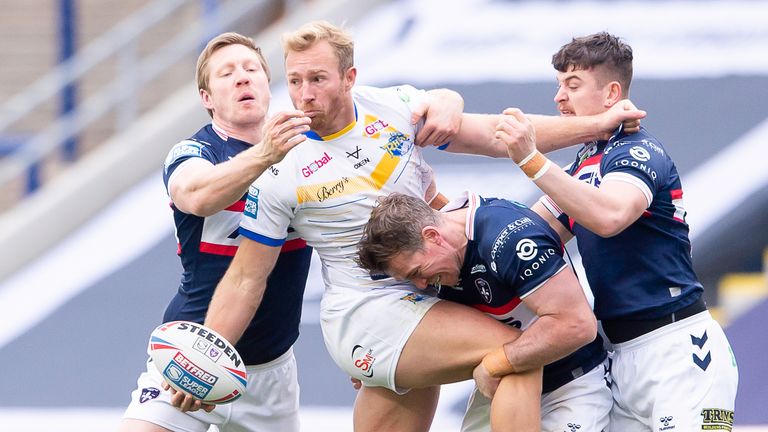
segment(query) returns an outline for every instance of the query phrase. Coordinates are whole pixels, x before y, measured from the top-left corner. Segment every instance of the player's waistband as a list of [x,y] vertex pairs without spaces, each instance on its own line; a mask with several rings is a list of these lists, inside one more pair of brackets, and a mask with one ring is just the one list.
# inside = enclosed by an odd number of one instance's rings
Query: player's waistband
[[692,316],[707,310],[706,305],[702,297],[699,297],[694,303],[670,314],[664,316],[660,318],[648,320],[636,320],[622,319],[602,320],[603,329],[610,342],[614,344],[623,343],[665,326]]
[[542,388],[542,393],[549,393],[574,380],[588,373],[603,362],[608,354],[603,350],[600,355],[593,355],[586,361],[577,368],[559,372],[557,373],[545,373],[543,377]]

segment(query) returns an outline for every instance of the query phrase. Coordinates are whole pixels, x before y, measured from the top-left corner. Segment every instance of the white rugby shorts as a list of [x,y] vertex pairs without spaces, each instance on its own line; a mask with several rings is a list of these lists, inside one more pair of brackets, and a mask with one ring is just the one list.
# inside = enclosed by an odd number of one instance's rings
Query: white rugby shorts
[[321,302],[321,327],[327,349],[336,364],[350,376],[361,380],[365,385],[373,387],[385,387],[399,394],[406,393],[408,389],[397,388],[395,384],[395,373],[399,358],[405,345],[413,331],[430,308],[440,300],[409,285],[397,286],[366,291],[334,289],[325,293]]
[[[613,402],[610,390],[606,384],[605,376],[606,364],[600,364],[587,373],[569,382],[553,391],[542,395],[541,406],[541,426],[543,432],[580,431],[591,432],[604,431],[608,425],[611,408]],[[469,400],[462,424],[461,432],[490,432],[490,401],[475,388]]]
[[246,366],[247,374],[246,392],[236,402],[217,406],[210,414],[202,410],[185,413],[170,405],[171,392],[163,390],[162,385],[163,381],[162,376],[151,362],[147,361],[147,371],[142,373],[137,380],[137,388],[132,393],[132,399],[123,416],[124,419],[136,419],[150,422],[175,432],[207,432],[210,425],[216,425],[220,432],[271,432],[276,431],[299,432],[299,390],[295,357],[292,348],[275,360],[261,365]]
[[693,431],[710,430],[731,431],[733,423],[734,406],[738,382],[738,368],[730,346],[722,329],[707,310],[685,319],[665,326],[632,340],[614,345],[611,368],[612,390],[615,402],[611,415],[610,430],[618,432],[653,431]]

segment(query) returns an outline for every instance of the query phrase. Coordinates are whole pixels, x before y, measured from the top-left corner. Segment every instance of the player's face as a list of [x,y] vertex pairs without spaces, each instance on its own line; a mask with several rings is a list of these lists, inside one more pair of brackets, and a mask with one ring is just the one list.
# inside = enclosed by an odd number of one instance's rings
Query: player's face
[[301,110],[312,119],[311,129],[322,136],[330,135],[341,130],[354,120],[354,110],[350,92],[354,83],[356,72],[355,68],[349,68],[343,75],[339,70],[339,61],[331,45],[326,41],[320,41],[304,51],[289,51],[285,62],[289,94],[295,108]]
[[410,280],[417,288],[424,289],[430,286],[440,287],[440,285],[455,286],[459,280],[459,273],[462,258],[452,249],[443,244],[438,244],[426,241],[423,249],[413,252],[403,252],[396,255],[390,260],[390,269],[389,274],[399,280]]
[[243,128],[262,123],[268,111],[271,96],[267,77],[257,54],[248,47],[238,44],[233,44],[221,48],[212,54],[208,62],[209,80],[209,91],[200,90],[204,106],[213,111],[213,118],[216,123],[226,128]]
[[594,69],[586,70],[575,70],[572,66],[568,72],[558,72],[557,76],[558,84],[558,90],[554,99],[562,116],[581,116],[598,114],[607,110],[610,106],[605,105],[608,99],[609,86],[603,84],[599,72]]

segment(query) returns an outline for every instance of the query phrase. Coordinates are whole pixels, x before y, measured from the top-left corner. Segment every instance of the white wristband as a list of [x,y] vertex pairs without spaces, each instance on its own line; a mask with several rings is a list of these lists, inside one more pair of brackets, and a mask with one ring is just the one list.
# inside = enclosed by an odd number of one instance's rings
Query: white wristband
[[527,163],[532,159],[533,159],[538,152],[538,150],[534,149],[532,153],[531,153],[518,163],[518,166],[521,167]]

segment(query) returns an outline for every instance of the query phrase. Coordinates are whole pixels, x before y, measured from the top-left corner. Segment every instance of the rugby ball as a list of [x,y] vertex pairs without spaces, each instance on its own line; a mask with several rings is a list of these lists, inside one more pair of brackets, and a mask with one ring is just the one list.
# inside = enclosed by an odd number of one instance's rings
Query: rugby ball
[[217,333],[201,324],[185,321],[173,321],[158,326],[151,334],[149,342],[148,351],[154,365],[167,382],[176,390],[185,392],[208,404],[223,404],[233,402],[244,394],[247,381],[246,369],[241,357],[232,344]]

